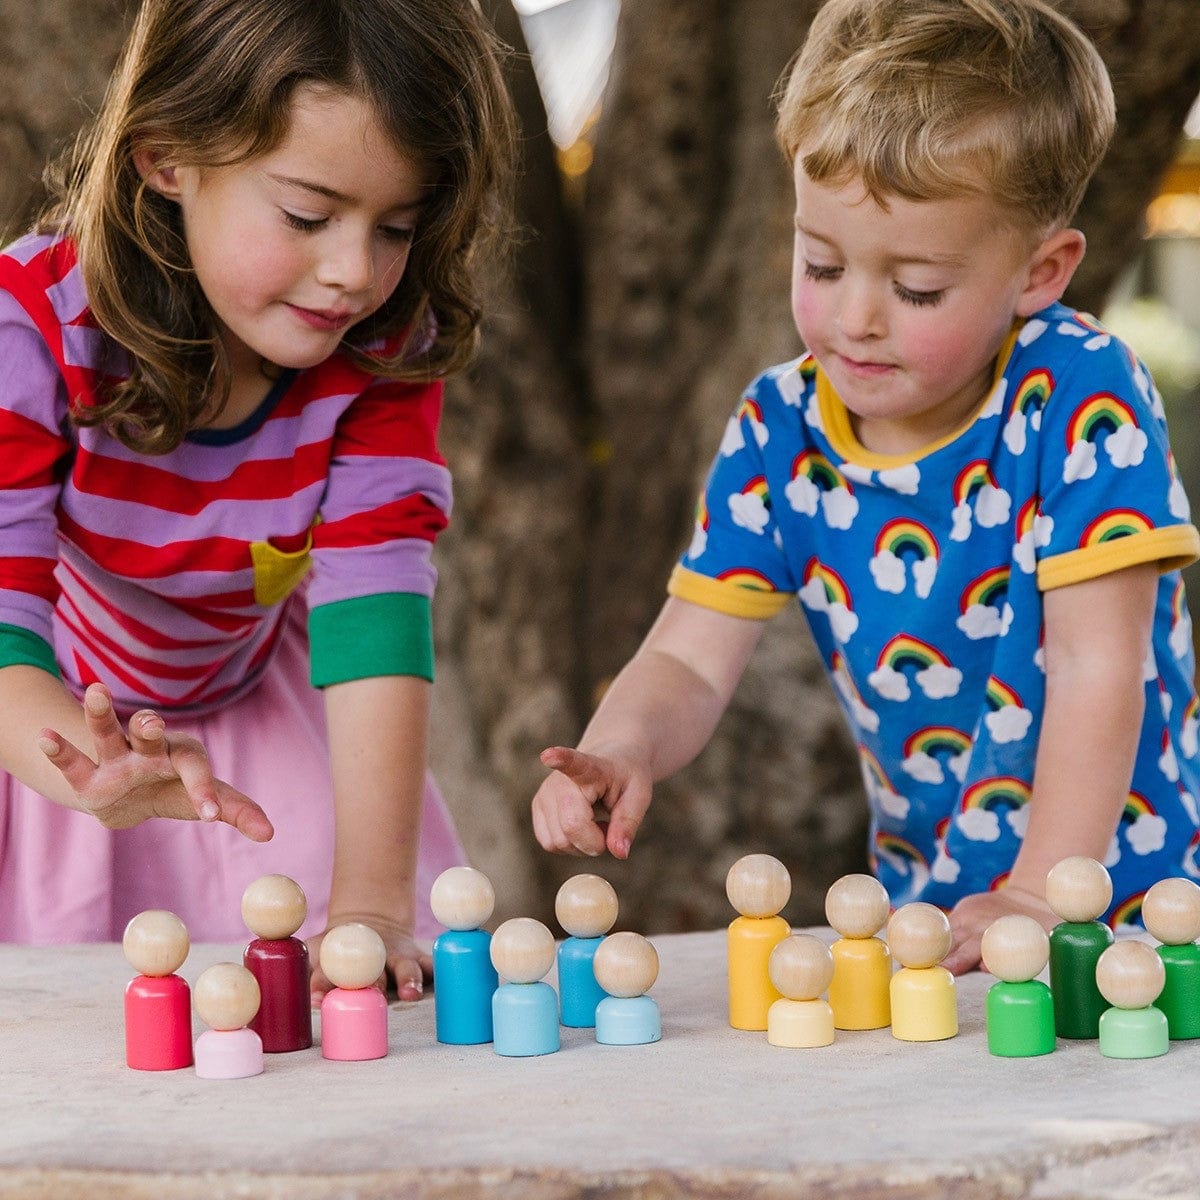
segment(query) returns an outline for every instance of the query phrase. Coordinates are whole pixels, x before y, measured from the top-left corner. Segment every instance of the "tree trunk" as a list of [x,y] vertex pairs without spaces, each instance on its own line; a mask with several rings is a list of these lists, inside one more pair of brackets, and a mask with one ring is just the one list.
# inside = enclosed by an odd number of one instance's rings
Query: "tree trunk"
[[[722,891],[726,867],[744,851],[773,852],[791,867],[797,888],[786,914],[796,923],[820,919],[822,893],[836,875],[865,866],[866,811],[851,745],[798,611],[773,621],[713,742],[693,766],[656,788],[656,802],[629,864],[556,859],[536,851],[529,828],[528,802],[544,774],[536,755],[545,744],[575,741],[601,689],[637,646],[661,604],[666,576],[688,537],[696,493],[738,391],[761,369],[799,351],[788,305],[791,197],[787,171],[773,142],[771,92],[820,0],[631,0],[623,9],[613,73],[582,215],[565,203],[529,62],[515,55],[509,68],[524,127],[525,166],[519,204],[525,234],[495,278],[482,350],[473,369],[449,387],[442,441],[457,482],[454,519],[436,554],[442,575],[435,612],[438,659],[432,758],[475,860],[496,882],[499,917],[525,912],[550,920],[557,882],[578,870],[601,870],[619,889],[622,927],[651,931],[723,925],[732,915]],[[1200,87],[1200,29],[1194,0],[1063,0],[1062,6],[1096,38],[1114,74],[1121,122],[1116,141],[1086,199],[1079,219],[1092,247],[1071,299],[1094,312],[1139,243],[1143,211],[1173,153],[1185,113]],[[7,102],[0,112],[0,225],[12,229],[34,209],[30,194],[45,156],[64,142],[99,99],[127,13],[120,0],[0,0],[0,84]],[[520,46],[520,30],[507,0],[488,0],[502,37]]]

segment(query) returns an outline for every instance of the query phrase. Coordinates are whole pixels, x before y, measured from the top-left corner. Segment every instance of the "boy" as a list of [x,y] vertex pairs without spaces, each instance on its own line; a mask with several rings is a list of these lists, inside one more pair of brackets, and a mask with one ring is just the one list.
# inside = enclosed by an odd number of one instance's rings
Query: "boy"
[[[1077,29],[1041,0],[830,0],[816,18],[782,96],[777,134],[794,170],[797,202],[792,307],[807,356],[767,371],[751,386],[726,430],[700,506],[694,538],[670,582],[671,596],[642,647],[611,687],[577,748],[546,750],[542,762],[555,769],[532,802],[536,836],[550,850],[625,857],[650,800],[651,783],[690,762],[709,738],[769,617],[798,595],[859,747],[871,807],[873,864],[896,905],[919,898],[949,908],[956,941],[946,965],[960,972],[978,965],[981,932],[1000,914],[1024,911],[1053,927],[1042,889],[1048,868],[1072,853],[1104,860],[1114,875],[1117,920],[1157,878],[1197,871],[1197,714],[1190,632],[1177,569],[1196,558],[1200,543],[1170,458],[1160,400],[1142,365],[1091,319],[1058,303],[1085,251],[1084,236],[1068,224],[1115,125],[1111,88],[1100,57]],[[611,810],[607,833],[591,819],[595,799]]]

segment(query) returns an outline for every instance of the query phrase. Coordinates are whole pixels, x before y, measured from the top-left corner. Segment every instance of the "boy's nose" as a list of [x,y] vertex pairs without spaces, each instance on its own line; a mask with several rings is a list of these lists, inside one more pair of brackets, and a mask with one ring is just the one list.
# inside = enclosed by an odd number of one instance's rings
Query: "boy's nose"
[[860,340],[882,336],[884,330],[882,305],[871,288],[855,288],[844,291],[837,317],[838,328],[844,336],[853,340]]

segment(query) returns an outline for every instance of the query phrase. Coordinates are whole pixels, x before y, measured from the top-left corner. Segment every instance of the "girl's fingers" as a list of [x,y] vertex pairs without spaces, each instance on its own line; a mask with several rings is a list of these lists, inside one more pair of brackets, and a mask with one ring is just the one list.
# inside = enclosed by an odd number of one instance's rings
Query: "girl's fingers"
[[265,842],[273,836],[273,826],[259,805],[237,790],[215,779],[206,753],[199,742],[191,738],[183,738],[169,746],[170,759],[189,798],[196,815],[203,821],[221,821],[234,827],[251,841]]
[[44,729],[38,735],[37,744],[49,761],[53,763],[76,792],[81,794],[85,791],[97,768],[95,763],[63,736],[50,729]]
[[398,955],[388,959],[388,968],[395,979],[398,999],[406,1001],[420,1000],[424,991],[424,979],[422,966],[417,958],[405,955]]
[[131,717],[128,724],[128,744],[135,752],[147,756],[162,755],[166,750],[166,739],[165,722],[160,715],[150,710],[140,710]]
[[99,683],[88,686],[84,696],[83,707],[87,728],[93,740],[99,762],[114,760],[128,753],[129,743],[113,708],[110,693],[104,685]]

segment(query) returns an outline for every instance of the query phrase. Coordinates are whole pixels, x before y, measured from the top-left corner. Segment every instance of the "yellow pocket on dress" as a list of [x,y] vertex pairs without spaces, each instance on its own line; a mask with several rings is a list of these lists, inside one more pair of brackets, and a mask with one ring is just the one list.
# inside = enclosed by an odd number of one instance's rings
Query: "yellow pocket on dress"
[[272,606],[282,601],[298,586],[310,568],[311,562],[312,532],[310,528],[303,548],[293,551],[284,551],[265,541],[251,542],[249,546],[254,570],[254,594],[256,603],[265,606]]

